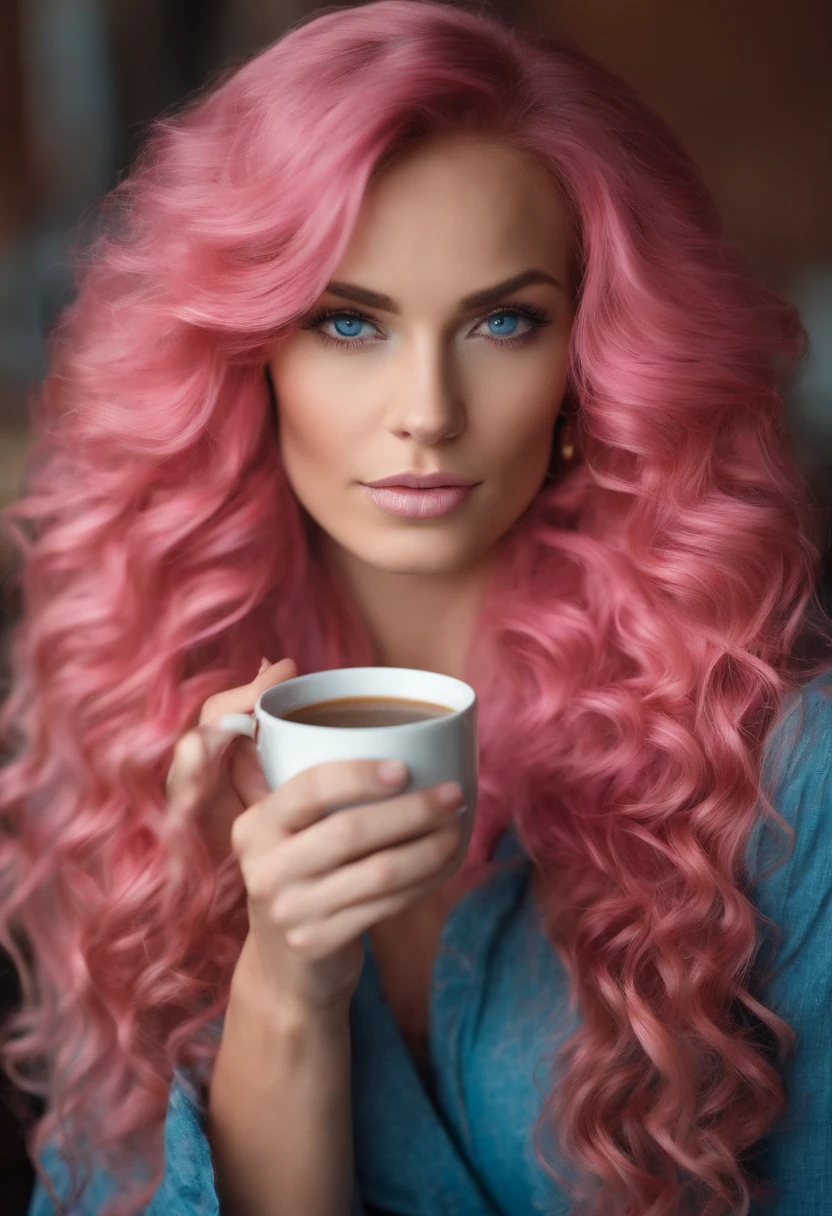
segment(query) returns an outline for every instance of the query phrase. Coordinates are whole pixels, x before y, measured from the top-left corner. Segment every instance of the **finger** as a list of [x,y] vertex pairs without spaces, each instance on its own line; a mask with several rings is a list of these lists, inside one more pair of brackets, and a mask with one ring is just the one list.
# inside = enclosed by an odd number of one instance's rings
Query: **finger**
[[202,707],[199,720],[200,724],[214,723],[225,714],[240,713],[247,713],[252,711],[260,694],[269,688],[296,676],[297,670],[294,660],[290,658],[285,658],[260,671],[249,684],[217,693],[207,698]]
[[203,746],[203,763],[185,779],[172,778],[168,798],[168,820],[174,832],[189,821],[197,821],[213,855],[221,862],[229,855],[233,822],[249,804],[268,791],[255,751],[254,758],[240,754],[244,746],[253,749],[251,741],[234,736],[226,738],[223,747],[222,734],[209,727],[198,728]]
[[461,839],[461,824],[458,817],[455,823],[448,824],[407,845],[380,851],[338,869],[320,879],[292,884],[283,888],[271,907],[272,919],[283,928],[290,928],[301,924],[329,919],[345,908],[370,902],[407,889],[433,878],[456,859]]
[[[322,819],[303,830],[283,836],[277,856],[269,856],[267,846],[258,850],[271,865],[276,888],[325,875],[353,861],[388,847],[408,843],[459,819],[460,806],[441,804],[437,786],[381,801],[344,810]],[[463,800],[460,792],[457,803]]]
[[209,725],[200,725],[183,734],[175,745],[173,758],[165,783],[165,793],[170,798],[177,798],[187,790],[202,786],[215,770],[225,751],[237,737],[233,732],[223,731]]
[[350,906],[324,921],[311,922],[292,928],[286,932],[286,942],[293,950],[314,961],[327,957],[358,937],[375,924],[399,913],[423,896],[434,890],[445,877],[450,877],[455,868],[448,866],[446,874],[414,885],[408,889],[376,898],[366,903]]
[[269,796],[263,804],[265,812],[264,822],[271,821],[281,834],[298,831],[313,824],[330,812],[370,801],[390,797],[392,792],[403,787],[409,776],[408,768],[402,767],[400,776],[390,775],[385,762],[363,759],[332,761],[319,764],[297,773]]
[[243,807],[247,808],[264,799],[270,792],[254,742],[248,738],[238,735],[227,753],[228,776],[232,786]]

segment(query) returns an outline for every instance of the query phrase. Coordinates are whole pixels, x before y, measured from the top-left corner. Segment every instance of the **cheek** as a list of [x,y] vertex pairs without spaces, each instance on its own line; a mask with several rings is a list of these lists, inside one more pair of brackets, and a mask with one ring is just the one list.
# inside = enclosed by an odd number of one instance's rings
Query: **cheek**
[[345,389],[345,378],[336,376],[325,360],[315,361],[308,353],[282,362],[273,376],[277,401],[279,442],[288,472],[296,467],[300,472],[307,466],[315,469],[320,463],[330,469],[345,464],[360,435],[360,415]]
[[489,449],[504,460],[507,472],[519,461],[534,468],[547,462],[555,422],[564,396],[566,381],[565,360],[554,365],[551,356],[546,359],[519,359],[513,362],[505,360],[492,368],[490,374],[481,378],[477,391]]

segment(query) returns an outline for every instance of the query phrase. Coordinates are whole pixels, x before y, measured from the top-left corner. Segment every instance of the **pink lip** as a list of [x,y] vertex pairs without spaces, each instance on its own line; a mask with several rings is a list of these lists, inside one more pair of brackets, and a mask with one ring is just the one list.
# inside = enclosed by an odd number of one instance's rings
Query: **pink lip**
[[430,489],[416,489],[400,485],[388,487],[364,486],[368,495],[376,505],[388,513],[396,516],[417,519],[430,519],[445,516],[458,507],[474,492],[475,485],[445,485]]
[[478,484],[474,479],[454,475],[450,473],[436,472],[428,474],[421,474],[414,472],[404,472],[363,484],[373,487],[380,487],[399,486],[422,489],[433,489],[438,487],[455,486],[464,486],[471,487]]

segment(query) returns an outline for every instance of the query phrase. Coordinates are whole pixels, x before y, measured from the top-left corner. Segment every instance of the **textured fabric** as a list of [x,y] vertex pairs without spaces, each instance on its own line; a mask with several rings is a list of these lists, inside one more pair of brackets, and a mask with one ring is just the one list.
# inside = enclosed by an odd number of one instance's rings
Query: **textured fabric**
[[[748,849],[749,874],[759,876],[749,892],[760,910],[782,930],[780,942],[769,932],[760,950],[758,969],[773,960],[774,975],[761,990],[763,1003],[784,1019],[797,1033],[797,1042],[783,1073],[791,1100],[785,1116],[760,1146],[759,1162],[764,1174],[776,1183],[780,1197],[752,1209],[750,1216],[830,1216],[832,1212],[832,705],[822,694],[821,683],[817,680],[780,729],[777,741],[785,760],[784,771],[776,786],[775,805],[795,834],[792,854],[775,873],[766,873],[787,850],[788,842],[757,826]],[[832,682],[824,681],[828,694],[832,696]]]
[[[579,1014],[568,1014],[568,978],[543,933],[530,885],[530,864],[511,829],[497,847],[498,868],[488,884],[467,894],[452,911],[441,933],[430,996],[429,1050],[435,1097],[425,1089],[385,999],[367,933],[364,937],[366,964],[351,1007],[356,1185],[350,1216],[567,1216],[569,1199],[536,1161],[531,1135],[550,1087],[550,1071],[558,1046],[576,1027]],[[782,1072],[790,1097],[789,1113],[758,1148],[755,1165],[779,1188],[775,1199],[752,1207],[751,1216],[828,1216],[832,1211],[832,807],[832,703],[822,694],[832,683],[828,678],[811,685],[783,717],[767,755],[766,775],[777,809],[796,834],[792,854],[773,875],[765,873],[787,846],[761,819],[750,838],[747,855],[750,895],[782,932],[781,941],[761,930],[757,969],[774,964],[774,975],[757,994],[795,1029],[799,1042]],[[155,1216],[200,1216],[219,1211],[202,1111],[180,1075],[173,1086],[166,1128],[166,1177],[147,1211]],[[73,1216],[94,1216],[107,1183],[99,1175]],[[53,1216],[53,1208],[39,1183],[28,1216]],[[552,1161],[554,1152],[543,1134],[542,1151]],[[46,1164],[58,1181],[61,1171],[54,1160]]]
[[[219,1210],[209,1146],[204,1133],[204,1113],[199,1109],[197,1095],[185,1077],[178,1077],[172,1087],[165,1127],[165,1177],[149,1204],[143,1210],[150,1216],[218,1216]],[[61,1216],[97,1216],[105,1199],[114,1193],[112,1178],[99,1169],[94,1175],[81,1198]],[[63,1161],[51,1147],[44,1158],[44,1164],[61,1198],[70,1194],[69,1173]],[[42,1182],[38,1180],[28,1211],[28,1216],[53,1216],[56,1210]]]

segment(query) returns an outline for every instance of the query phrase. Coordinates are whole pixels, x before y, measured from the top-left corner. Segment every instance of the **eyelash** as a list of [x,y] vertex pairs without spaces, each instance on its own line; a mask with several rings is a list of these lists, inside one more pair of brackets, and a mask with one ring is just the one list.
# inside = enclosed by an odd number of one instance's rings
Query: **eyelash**
[[[500,346],[518,346],[533,340],[541,328],[551,324],[551,319],[545,310],[531,304],[507,304],[482,317],[477,324],[481,325],[493,317],[514,314],[525,316],[534,326],[526,333],[513,337],[499,337],[495,335],[482,335],[492,344]],[[325,321],[335,318],[352,318],[375,326],[376,322],[369,316],[356,309],[323,309],[307,320],[300,328],[316,330],[316,336],[323,342],[342,348],[362,347],[372,343],[372,339],[356,339],[345,337],[336,337],[323,331],[320,327]]]

